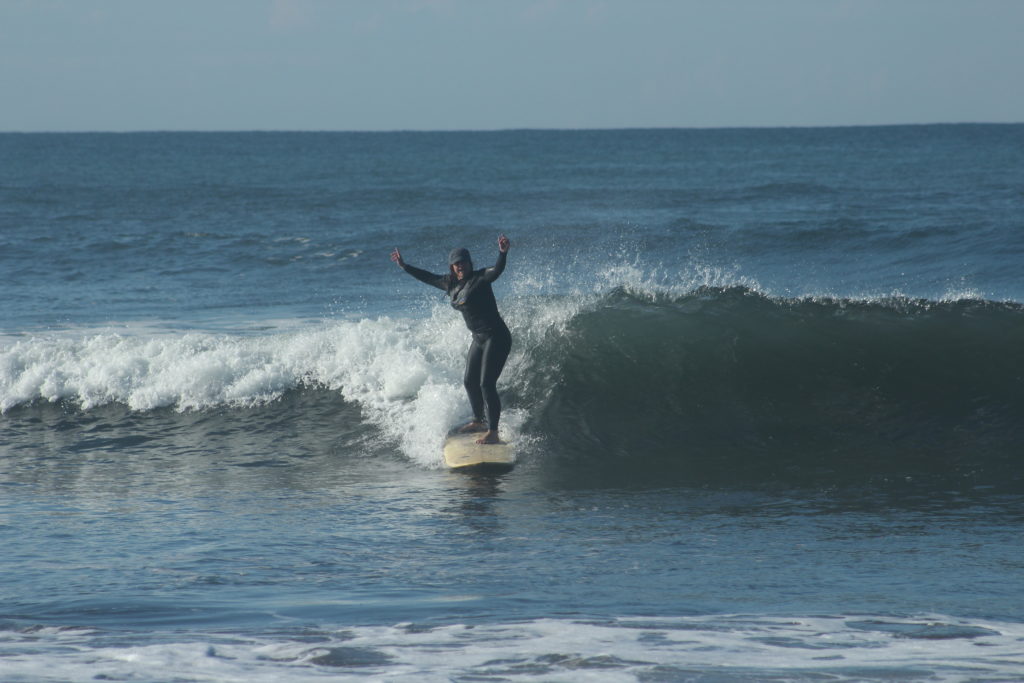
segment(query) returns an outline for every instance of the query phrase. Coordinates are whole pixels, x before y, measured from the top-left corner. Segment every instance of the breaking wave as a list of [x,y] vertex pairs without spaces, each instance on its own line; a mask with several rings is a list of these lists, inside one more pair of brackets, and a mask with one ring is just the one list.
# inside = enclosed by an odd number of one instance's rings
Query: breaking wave
[[[746,286],[697,287],[683,293],[622,287],[603,293],[505,302],[516,344],[503,380],[507,435],[520,442],[523,459],[541,468],[580,467],[612,477],[639,470],[699,480],[818,481],[865,472],[891,477],[940,475],[980,482],[1016,480],[1024,410],[1024,306],[973,299],[939,301],[893,298],[870,300],[770,297]],[[183,413],[265,406],[266,410],[336,411],[338,402],[359,408],[344,413],[378,430],[410,459],[427,467],[439,466],[438,445],[449,426],[465,415],[461,376],[467,337],[458,318],[439,305],[426,317],[327,322],[302,329],[247,337],[199,333],[135,334],[108,331],[14,339],[0,349],[0,407],[7,416],[53,402],[87,412],[112,403],[138,413],[169,407]],[[296,391],[312,398],[295,402]]]

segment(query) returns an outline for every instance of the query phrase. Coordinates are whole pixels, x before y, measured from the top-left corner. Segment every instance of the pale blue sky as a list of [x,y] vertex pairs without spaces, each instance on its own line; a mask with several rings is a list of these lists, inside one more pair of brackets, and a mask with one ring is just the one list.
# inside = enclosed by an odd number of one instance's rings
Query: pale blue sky
[[0,131],[267,130],[339,130],[791,126],[950,122],[1024,122],[1024,0],[272,0],[0,0]]

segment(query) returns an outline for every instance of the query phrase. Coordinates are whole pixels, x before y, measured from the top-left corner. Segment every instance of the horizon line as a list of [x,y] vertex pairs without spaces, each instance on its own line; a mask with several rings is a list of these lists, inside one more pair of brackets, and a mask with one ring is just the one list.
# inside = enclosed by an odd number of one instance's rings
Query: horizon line
[[393,134],[481,133],[538,132],[603,132],[687,130],[694,131],[739,130],[805,130],[828,129],[966,126],[1006,126],[1023,125],[1024,121],[938,121],[923,123],[846,124],[790,125],[661,126],[585,127],[509,127],[487,128],[436,128],[352,129],[246,128],[207,128],[183,129],[142,128],[136,129],[0,130],[1,135],[62,135],[84,134],[107,135],[158,134]]

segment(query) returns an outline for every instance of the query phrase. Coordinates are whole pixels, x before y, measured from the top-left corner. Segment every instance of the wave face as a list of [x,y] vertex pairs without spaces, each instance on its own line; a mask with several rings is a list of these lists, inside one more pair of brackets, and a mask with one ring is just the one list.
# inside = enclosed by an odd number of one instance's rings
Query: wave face
[[[767,482],[824,484],[869,479],[928,478],[982,485],[1018,482],[1024,409],[1024,306],[980,300],[931,301],[900,298],[869,300],[773,298],[745,286],[697,287],[682,293],[621,286],[607,293],[505,302],[516,343],[503,382],[506,434],[521,444],[520,455],[529,466],[615,481],[625,477],[692,483]],[[172,407],[180,414],[210,414],[291,413],[305,421],[345,415],[337,430],[373,428],[414,462],[427,467],[440,466],[438,445],[448,427],[466,414],[461,378],[467,336],[456,317],[439,305],[426,319],[363,319],[246,337],[192,333],[122,335],[111,332],[18,340],[0,352],[0,408],[8,413],[41,402],[62,402],[86,413],[114,403],[140,415]],[[360,437],[350,447],[367,447]]]
[[698,480],[825,481],[850,475],[970,477],[986,481],[1017,476],[1024,409],[1024,310],[1020,305],[971,300],[943,302],[896,299],[872,301],[821,299],[781,300],[739,287],[700,289],[682,296],[649,295],[619,289],[571,321],[564,335],[534,359],[538,377],[555,367],[557,376],[531,425],[576,466],[583,462],[612,469],[683,473]]

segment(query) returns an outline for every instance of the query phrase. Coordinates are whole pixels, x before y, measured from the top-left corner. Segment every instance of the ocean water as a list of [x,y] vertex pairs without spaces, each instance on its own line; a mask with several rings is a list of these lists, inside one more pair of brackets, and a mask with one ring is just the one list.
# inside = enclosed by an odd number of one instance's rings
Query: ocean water
[[[1007,681],[1024,679],[1024,278],[1024,124],[825,129],[541,131],[471,133],[3,134],[0,145],[0,681]],[[397,245],[408,262],[440,273],[450,247],[467,246],[480,266],[493,261],[500,232],[512,238],[509,266],[494,288],[515,341],[500,387],[505,407],[502,434],[516,446],[516,468],[494,476],[445,470],[439,453],[445,432],[469,413],[460,381],[469,334],[440,294],[400,272],[387,257]]]

